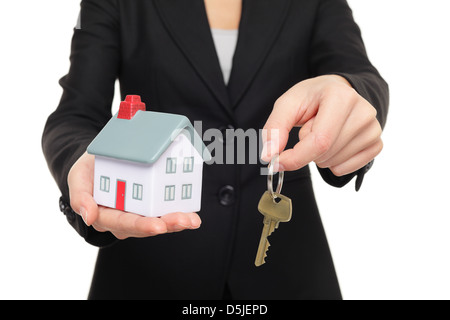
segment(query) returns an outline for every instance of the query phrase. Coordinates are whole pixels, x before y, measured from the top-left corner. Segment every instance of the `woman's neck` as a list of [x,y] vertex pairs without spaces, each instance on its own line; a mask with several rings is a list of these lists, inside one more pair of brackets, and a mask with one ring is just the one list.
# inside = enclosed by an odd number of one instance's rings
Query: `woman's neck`
[[216,29],[238,29],[240,21],[242,8],[242,0],[204,0],[207,15],[209,23],[211,28]]

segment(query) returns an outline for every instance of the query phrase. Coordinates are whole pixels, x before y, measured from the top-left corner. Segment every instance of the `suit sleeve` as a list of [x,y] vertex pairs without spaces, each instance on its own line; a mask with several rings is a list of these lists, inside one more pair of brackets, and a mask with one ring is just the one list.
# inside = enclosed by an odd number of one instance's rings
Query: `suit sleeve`
[[69,73],[59,81],[63,91],[59,105],[47,120],[42,137],[42,148],[50,170],[62,194],[60,201],[60,207],[73,227],[90,243],[100,246],[106,245],[112,241],[113,237],[110,233],[101,234],[86,226],[78,215],[74,213],[68,205],[70,202],[67,181],[68,172],[77,159],[85,152],[87,146],[111,117],[111,106],[114,94],[114,86],[119,70],[119,40],[118,17],[116,1],[110,0],[83,0],[81,4],[80,19],[72,39]]
[[[310,65],[311,75],[316,76],[330,74],[336,74],[346,78],[357,92],[377,109],[377,118],[383,129],[386,123],[389,101],[389,91],[388,86],[377,70],[371,63],[367,55],[359,27],[355,22],[350,8],[346,0],[322,0],[318,7],[314,31],[311,42]],[[328,183],[336,187],[341,187],[345,185],[356,176],[356,190],[359,190],[364,176],[372,166],[373,162],[353,173],[342,177],[337,177],[328,169],[318,168],[323,179]]]

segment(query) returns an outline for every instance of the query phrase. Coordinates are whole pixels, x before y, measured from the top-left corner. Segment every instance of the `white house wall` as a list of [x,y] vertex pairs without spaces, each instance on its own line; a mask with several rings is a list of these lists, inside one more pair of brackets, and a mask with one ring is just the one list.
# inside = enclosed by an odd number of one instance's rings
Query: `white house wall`
[[[203,159],[184,134],[180,134],[154,164],[142,164],[134,162],[114,159],[100,156],[96,156],[95,165],[94,190],[94,198],[99,205],[116,208],[116,196],[117,180],[126,181],[125,202],[125,210],[147,216],[160,216],[173,212],[199,212],[201,205]],[[141,201],[132,198],[133,184],[139,184],[143,186],[143,197]],[[166,165],[168,157],[177,158],[176,173],[166,173]],[[193,172],[183,172],[183,161],[185,157],[194,157]],[[169,201],[165,201],[165,186],[175,185],[175,199]],[[182,199],[182,185],[192,184],[192,195],[190,199]],[[101,191],[100,186],[101,175],[110,178],[109,192]]]
[[[99,156],[96,156],[95,163],[94,188],[94,198],[99,205],[115,208],[116,204],[116,196],[117,180],[121,180],[126,182],[125,197],[125,211],[133,212],[145,215],[150,215],[150,194],[151,174],[150,165],[137,163],[133,162],[113,159]],[[134,183],[143,185],[143,195],[142,200],[137,200],[132,197]],[[100,186],[101,175],[110,178],[110,185],[109,192],[101,191]]]
[[[201,156],[184,135],[180,134],[173,142],[154,165],[152,169],[154,178],[152,182],[152,186],[154,198],[152,209],[154,216],[158,216],[172,212],[199,212],[201,205],[202,179],[203,161]],[[194,156],[194,164],[192,172],[183,173],[183,163],[184,157],[191,157]],[[166,162],[168,157],[177,158],[176,173],[166,173]],[[192,195],[191,199],[181,199],[182,184],[192,184]],[[165,201],[165,186],[175,185],[175,199],[172,201]]]

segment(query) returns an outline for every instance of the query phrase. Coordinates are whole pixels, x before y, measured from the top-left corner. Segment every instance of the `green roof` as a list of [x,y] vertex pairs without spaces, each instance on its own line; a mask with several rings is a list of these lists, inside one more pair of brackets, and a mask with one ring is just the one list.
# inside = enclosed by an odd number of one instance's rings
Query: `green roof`
[[111,119],[91,143],[87,148],[87,152],[91,154],[119,159],[151,164],[157,161],[162,154],[179,134],[185,134],[202,157],[204,161],[210,160],[211,156],[208,150],[187,117],[181,115],[148,111],[138,111],[131,120],[117,118],[117,114]]

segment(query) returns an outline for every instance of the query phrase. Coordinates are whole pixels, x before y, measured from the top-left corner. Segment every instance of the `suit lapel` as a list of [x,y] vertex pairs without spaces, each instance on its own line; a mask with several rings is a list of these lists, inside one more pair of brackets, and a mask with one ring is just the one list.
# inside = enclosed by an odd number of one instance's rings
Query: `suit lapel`
[[210,29],[203,0],[156,0],[155,3],[159,14],[163,22],[174,40],[198,74],[203,80],[205,84],[215,96],[229,116],[233,117],[233,114],[227,90],[223,78]]
[[175,42],[196,71],[230,117],[233,118],[233,109],[244,95],[269,52],[280,31],[288,11],[291,0],[243,0],[242,16],[239,28],[239,37],[233,60],[233,65],[227,89],[225,85],[210,29],[203,0],[154,0],[159,15]]
[[250,85],[273,45],[280,31],[287,14],[291,0],[243,0],[242,15],[239,30],[239,37],[237,46],[233,61],[233,67],[231,73],[228,87],[228,91],[230,96],[232,107],[236,107]]

